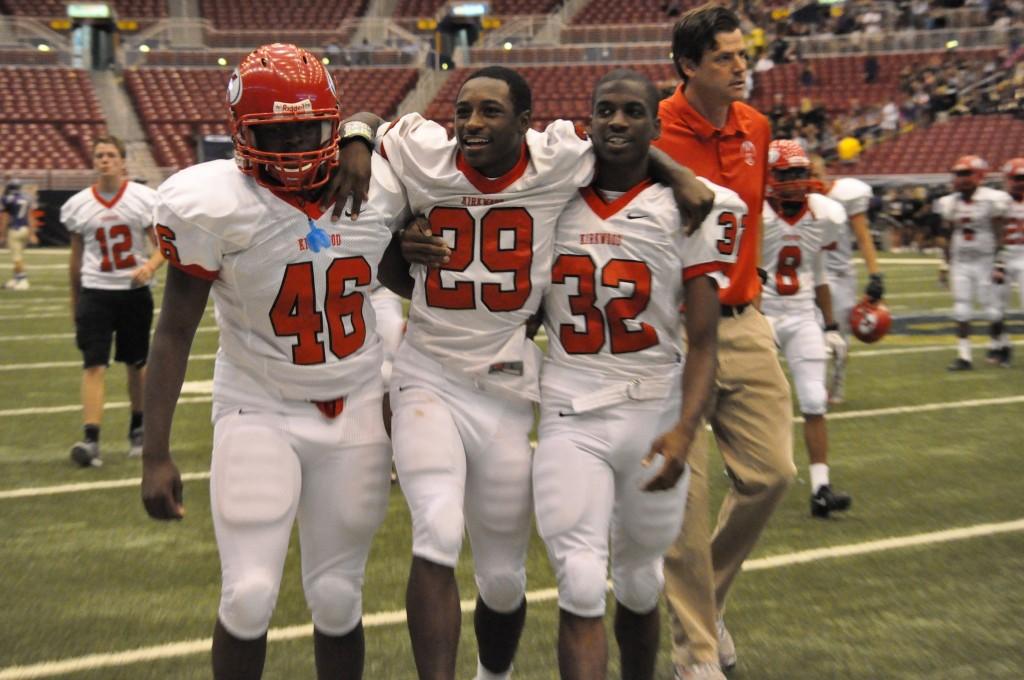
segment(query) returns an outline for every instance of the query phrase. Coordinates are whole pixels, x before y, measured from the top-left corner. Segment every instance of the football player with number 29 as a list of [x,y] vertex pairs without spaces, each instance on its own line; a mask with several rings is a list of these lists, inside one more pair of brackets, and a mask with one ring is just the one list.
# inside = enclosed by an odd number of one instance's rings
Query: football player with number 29
[[[767,197],[764,213],[764,245],[761,264],[768,274],[762,300],[762,311],[770,320],[793,377],[804,422],[804,437],[810,461],[811,492],[810,505],[812,517],[827,518],[833,512],[847,510],[851,504],[851,496],[833,490],[830,484],[828,460],[826,368],[827,354],[845,355],[848,347],[833,316],[830,291],[824,270],[824,261],[828,246],[836,241],[846,221],[846,215],[840,203],[812,191],[809,158],[797,142],[778,138],[769,146],[769,173]],[[814,306],[820,309],[825,325],[823,334]]]

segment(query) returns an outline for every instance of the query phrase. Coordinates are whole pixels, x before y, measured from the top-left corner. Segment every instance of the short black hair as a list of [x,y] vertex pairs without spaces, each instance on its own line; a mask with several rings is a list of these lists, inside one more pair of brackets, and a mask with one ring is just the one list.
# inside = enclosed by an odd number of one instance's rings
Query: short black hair
[[684,13],[673,29],[672,52],[673,63],[679,75],[685,83],[687,79],[680,62],[685,58],[699,65],[706,52],[715,48],[717,41],[716,36],[720,33],[730,33],[740,28],[740,19],[733,10],[713,2],[709,2]]
[[647,106],[652,117],[657,117],[661,98],[660,92],[650,79],[644,74],[632,69],[621,68],[611,70],[602,76],[594,86],[592,94],[591,109],[596,106],[598,90],[604,85],[608,83],[622,80],[636,82],[643,88]]
[[514,111],[516,115],[532,109],[532,93],[529,85],[523,76],[516,71],[502,66],[488,66],[474,72],[465,80],[460,88],[470,81],[477,78],[491,78],[504,81],[508,85]]

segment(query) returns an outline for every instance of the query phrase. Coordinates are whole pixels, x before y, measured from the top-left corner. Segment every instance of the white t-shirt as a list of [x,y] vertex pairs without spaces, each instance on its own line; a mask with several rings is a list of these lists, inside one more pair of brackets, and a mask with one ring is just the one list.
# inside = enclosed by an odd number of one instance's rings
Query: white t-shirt
[[116,194],[109,201],[99,193],[95,185],[80,191],[71,197],[61,208],[60,220],[70,232],[80,234],[83,240],[83,250],[81,272],[81,287],[90,289],[123,290],[133,288],[132,272],[147,262],[150,245],[149,235],[153,222],[153,211],[157,198],[154,190],[135,182],[124,181]]
[[[312,217],[240,172],[232,160],[215,160],[177,172],[160,186],[156,216],[159,245],[171,264],[192,275],[213,281],[212,292],[220,334],[218,360],[239,369],[273,396],[287,399],[317,401],[339,398],[361,385],[380,384],[381,348],[370,298],[380,260],[394,232],[403,227],[407,217],[405,198],[400,185],[384,160],[374,157],[369,198],[356,222],[346,219],[331,224],[329,211],[316,219],[316,225],[327,234],[331,245],[314,253],[307,238]],[[215,369],[214,396],[234,386],[220,383]],[[318,216],[315,206],[307,206],[306,211]]]
[[590,183],[595,162],[590,141],[582,138],[569,121],[555,121],[544,132],[528,131],[520,162],[501,178],[486,178],[464,162],[455,139],[450,139],[444,127],[411,113],[379,132],[379,147],[404,185],[413,212],[428,216],[434,234],[445,239],[453,250],[450,262],[440,268],[411,267],[415,283],[405,339],[412,347],[438,361],[451,373],[467,377],[480,386],[529,399],[538,399],[539,349],[525,337],[525,321],[536,312],[550,280],[550,268],[557,218],[578,189]]
[[805,209],[791,220],[777,214],[766,200],[764,207],[764,226],[762,266],[769,274],[762,295],[762,310],[768,317],[802,313],[813,313],[815,302],[814,287],[825,284],[823,250],[836,240],[846,220],[845,212],[839,203],[820,194],[808,194]]
[[544,300],[544,322],[550,342],[545,364],[568,368],[579,373],[626,379],[665,375],[680,363],[683,353],[679,328],[679,306],[683,299],[683,281],[710,274],[724,286],[727,282],[723,272],[736,258],[718,251],[721,220],[730,219],[739,224],[748,212],[745,204],[735,192],[702,179],[715,193],[715,206],[700,229],[690,236],[685,235],[671,189],[647,181],[608,202],[595,188],[583,188],[559,219],[551,286]]
[[970,260],[993,256],[996,248],[993,220],[1006,214],[1012,199],[1006,192],[982,186],[976,189],[968,201],[958,191],[941,197],[936,201],[935,210],[952,228],[953,232],[950,251],[951,261]]
[[1003,239],[1004,247],[1011,257],[1015,258],[1024,255],[1024,200],[1020,201],[1015,200],[1011,197],[1005,216],[1005,221],[1003,231]]
[[847,217],[833,248],[827,248],[826,267],[829,272],[840,275],[853,273],[852,261],[852,247],[854,236],[850,227],[850,217],[867,212],[872,195],[872,189],[869,185],[857,179],[845,177],[834,180],[831,190],[825,195],[841,204]]

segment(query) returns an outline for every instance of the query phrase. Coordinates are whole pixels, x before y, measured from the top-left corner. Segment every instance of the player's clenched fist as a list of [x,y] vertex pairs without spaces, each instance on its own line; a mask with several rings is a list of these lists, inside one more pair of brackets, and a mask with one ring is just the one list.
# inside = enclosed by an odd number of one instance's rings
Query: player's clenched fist
[[161,520],[182,519],[186,513],[183,504],[183,490],[179,470],[170,458],[160,460],[144,460],[142,482],[142,500],[147,512],[152,518]]
[[679,429],[675,428],[661,435],[655,439],[648,454],[643,461],[644,466],[650,465],[659,453],[663,456],[662,466],[654,477],[650,479],[644,487],[644,491],[660,491],[673,488],[684,474],[692,438],[682,433]]

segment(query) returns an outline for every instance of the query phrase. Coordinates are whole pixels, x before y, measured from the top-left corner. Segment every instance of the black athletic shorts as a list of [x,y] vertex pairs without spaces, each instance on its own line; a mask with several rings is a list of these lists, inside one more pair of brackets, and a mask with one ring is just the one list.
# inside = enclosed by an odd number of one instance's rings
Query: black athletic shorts
[[149,348],[150,331],[153,314],[153,302],[150,286],[126,290],[81,289],[75,313],[76,333],[76,343],[83,355],[83,368],[109,365],[111,341],[115,339],[115,361],[138,367],[145,365]]

